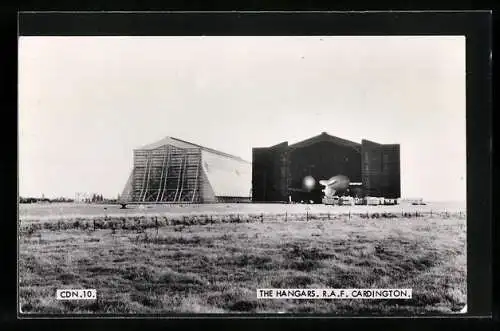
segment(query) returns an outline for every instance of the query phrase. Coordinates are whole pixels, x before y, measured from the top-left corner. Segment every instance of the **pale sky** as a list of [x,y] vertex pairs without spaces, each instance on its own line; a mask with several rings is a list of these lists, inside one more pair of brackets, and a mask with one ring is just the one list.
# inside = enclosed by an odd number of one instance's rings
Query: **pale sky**
[[97,192],[112,198],[122,191],[132,168],[134,149],[168,136],[172,136],[243,157],[251,162],[252,147],[264,147],[287,141],[293,143],[324,132],[360,143],[363,138],[378,142],[401,144],[402,197],[422,197],[429,200],[466,200],[465,36],[428,36],[332,37],[303,37],[19,37],[19,192],[20,196],[74,197],[76,192]]

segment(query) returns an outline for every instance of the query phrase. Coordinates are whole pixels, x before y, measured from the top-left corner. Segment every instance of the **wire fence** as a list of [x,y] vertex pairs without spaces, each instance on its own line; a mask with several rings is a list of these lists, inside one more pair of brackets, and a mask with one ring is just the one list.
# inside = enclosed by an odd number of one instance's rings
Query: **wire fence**
[[62,219],[34,222],[24,225],[20,225],[20,235],[30,235],[37,231],[44,230],[60,231],[73,229],[77,230],[92,231],[108,229],[114,233],[118,230],[128,230],[140,232],[146,229],[157,229],[168,226],[183,226],[206,225],[229,223],[301,222],[318,221],[353,220],[390,219],[395,220],[416,219],[446,219],[451,218],[466,219],[466,213],[462,211],[406,211],[396,212],[352,211],[330,213],[306,212],[294,213],[286,211],[282,213],[250,213],[186,215],[166,216],[110,216],[88,218]]

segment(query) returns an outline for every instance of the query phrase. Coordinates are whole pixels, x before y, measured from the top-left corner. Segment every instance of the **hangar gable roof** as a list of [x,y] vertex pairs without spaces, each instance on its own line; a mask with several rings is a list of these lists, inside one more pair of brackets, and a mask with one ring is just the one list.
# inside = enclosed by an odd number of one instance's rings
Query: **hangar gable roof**
[[359,151],[361,144],[344,139],[334,136],[330,135],[324,132],[319,135],[310,138],[297,143],[293,144],[288,147],[293,148],[299,148],[304,147],[320,142],[329,142],[337,144],[354,148]]
[[168,136],[156,142],[143,146],[139,149],[145,150],[149,150],[159,148],[166,145],[170,145],[179,148],[197,148],[207,152],[226,157],[231,158],[242,162],[251,163],[237,156],[226,153],[213,149],[196,144],[189,142],[176,138]]

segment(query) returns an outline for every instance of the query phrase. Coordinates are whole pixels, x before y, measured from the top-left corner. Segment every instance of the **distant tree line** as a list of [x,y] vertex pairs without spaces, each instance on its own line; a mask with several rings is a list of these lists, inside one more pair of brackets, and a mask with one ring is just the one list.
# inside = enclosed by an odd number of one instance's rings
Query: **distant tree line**
[[102,194],[92,194],[91,196],[80,200],[81,202],[90,203],[113,203],[117,201],[116,199],[110,199],[104,198]]
[[20,203],[31,203],[46,202],[50,203],[55,202],[53,203],[60,202],[65,202],[69,203],[74,202],[74,199],[67,198],[61,197],[52,199],[46,198],[25,197],[20,197],[19,200]]
[[72,203],[76,201],[87,203],[113,203],[117,201],[117,199],[108,199],[104,198],[102,194],[95,193],[87,196],[74,199],[62,197],[50,199],[43,196],[43,194],[41,198],[37,197],[20,197],[19,200],[20,203],[37,203],[41,202],[52,203]]

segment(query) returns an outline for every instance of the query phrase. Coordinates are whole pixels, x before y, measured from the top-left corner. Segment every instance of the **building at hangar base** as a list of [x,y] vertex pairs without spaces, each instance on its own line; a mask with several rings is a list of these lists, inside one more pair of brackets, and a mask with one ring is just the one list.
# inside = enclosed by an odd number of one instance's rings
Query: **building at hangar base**
[[167,137],[157,142],[134,150],[133,169],[121,196],[121,201],[142,202],[175,203],[247,202],[251,200],[251,163],[235,156],[172,137]]
[[[370,196],[391,199],[400,199],[400,144],[381,144],[366,140],[358,143],[336,137],[323,132],[319,135],[292,145],[285,142],[266,148],[253,148],[252,173],[252,201],[256,202],[305,201],[312,201],[320,204],[323,196],[322,187],[318,182],[339,175],[347,176],[352,185],[348,191],[350,196],[365,197]],[[304,191],[303,183],[304,177],[312,176],[315,180],[314,188]]]

